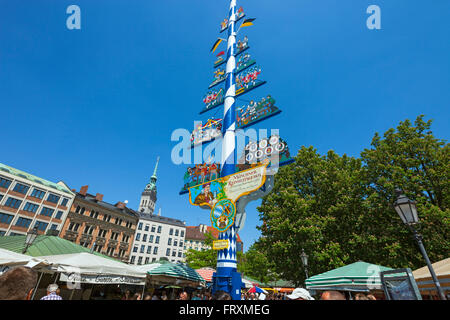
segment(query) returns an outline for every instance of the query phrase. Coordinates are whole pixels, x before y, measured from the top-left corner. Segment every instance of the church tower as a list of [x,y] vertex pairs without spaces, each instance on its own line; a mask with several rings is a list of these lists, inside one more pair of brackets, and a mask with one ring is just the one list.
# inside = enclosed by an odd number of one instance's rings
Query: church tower
[[157,178],[157,170],[159,162],[160,157],[158,156],[156,164],[154,170],[153,174],[150,179],[149,183],[146,185],[145,189],[142,194],[141,197],[139,208],[139,212],[141,213],[148,214],[153,214],[155,208],[155,204],[157,199],[157,190],[156,186]]

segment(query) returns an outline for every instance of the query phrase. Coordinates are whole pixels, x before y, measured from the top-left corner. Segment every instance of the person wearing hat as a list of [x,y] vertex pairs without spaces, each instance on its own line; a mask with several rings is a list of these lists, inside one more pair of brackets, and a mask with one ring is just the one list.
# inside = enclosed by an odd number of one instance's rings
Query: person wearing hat
[[47,295],[41,298],[40,300],[63,300],[57,293],[58,288],[59,289],[57,284],[50,284],[47,288]]
[[296,288],[292,293],[291,295],[287,295],[288,298],[292,300],[314,300],[314,299],[306,289],[302,288]]

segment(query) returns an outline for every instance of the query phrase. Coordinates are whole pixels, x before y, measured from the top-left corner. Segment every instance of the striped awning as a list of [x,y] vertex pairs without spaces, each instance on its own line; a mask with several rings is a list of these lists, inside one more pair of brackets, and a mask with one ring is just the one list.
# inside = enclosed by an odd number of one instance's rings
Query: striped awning
[[157,267],[152,269],[147,272],[150,276],[164,276],[187,280],[191,281],[202,282],[206,281],[193,269],[184,264],[178,263],[177,264],[162,260],[160,260]]

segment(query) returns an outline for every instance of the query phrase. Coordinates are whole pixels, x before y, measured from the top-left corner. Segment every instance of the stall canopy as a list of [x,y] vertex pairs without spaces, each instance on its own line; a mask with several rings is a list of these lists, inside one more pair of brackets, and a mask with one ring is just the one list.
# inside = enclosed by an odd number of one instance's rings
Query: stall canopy
[[50,263],[41,258],[36,258],[26,255],[18,253],[8,250],[0,248],[0,272],[5,271],[10,267],[15,266],[25,266],[30,268],[34,268],[46,266]]
[[61,273],[61,280],[84,283],[111,284],[128,284],[145,285],[146,272],[140,272],[131,266],[123,263],[84,252],[84,253],[65,254],[63,255],[45,256],[39,257],[51,263],[50,270]]
[[[412,272],[415,279],[419,289],[422,294],[426,294],[427,292],[431,294],[436,294],[437,290],[433,281],[431,275],[427,266],[422,267]],[[443,291],[450,291],[450,258],[448,258],[437,262],[432,265],[437,277],[441,287]]]
[[306,280],[306,288],[310,290],[331,290],[354,291],[367,292],[371,290],[381,290],[381,283],[379,273],[382,271],[392,270],[392,268],[376,265],[360,261],[317,275],[313,276]]
[[185,285],[195,285],[204,284],[205,280],[193,269],[184,264],[179,263],[175,264],[170,262],[166,260],[160,260],[159,262],[155,263],[158,266],[153,267],[154,264],[151,264],[143,266],[148,268],[147,274],[149,275],[150,281],[152,283],[166,284]]

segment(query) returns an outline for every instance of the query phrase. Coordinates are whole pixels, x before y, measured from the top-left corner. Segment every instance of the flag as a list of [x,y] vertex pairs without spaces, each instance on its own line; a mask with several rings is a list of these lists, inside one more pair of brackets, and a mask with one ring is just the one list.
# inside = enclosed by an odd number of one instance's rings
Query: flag
[[223,52],[222,50],[221,52],[217,54],[217,58],[218,57],[225,54],[224,50]]
[[255,18],[249,18],[251,19],[246,19],[241,25],[240,27],[242,28],[243,27],[252,26],[253,24],[253,20],[254,22]]
[[214,52],[217,48],[219,45],[223,40],[219,38],[214,44],[210,51]]

